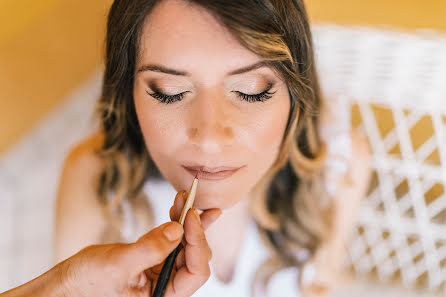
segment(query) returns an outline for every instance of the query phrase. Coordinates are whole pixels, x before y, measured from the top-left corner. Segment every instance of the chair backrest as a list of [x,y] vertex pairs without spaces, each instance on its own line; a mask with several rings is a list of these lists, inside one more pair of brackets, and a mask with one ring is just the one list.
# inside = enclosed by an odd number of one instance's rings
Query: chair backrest
[[352,125],[362,130],[367,137],[373,153],[373,177],[368,195],[362,202],[354,235],[349,244],[350,266],[357,274],[377,276],[382,281],[400,280],[405,286],[421,286],[430,290],[446,292],[446,198],[445,194],[446,176],[446,36],[429,31],[418,32],[411,34],[387,30],[329,25],[318,25],[313,27],[317,65],[325,98],[347,99],[352,109]]

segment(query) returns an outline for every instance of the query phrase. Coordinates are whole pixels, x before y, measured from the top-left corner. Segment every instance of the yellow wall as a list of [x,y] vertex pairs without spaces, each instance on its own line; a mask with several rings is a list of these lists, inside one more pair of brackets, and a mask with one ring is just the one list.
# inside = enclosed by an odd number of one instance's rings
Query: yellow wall
[[97,0],[93,1],[77,0],[0,0],[0,154],[13,144],[60,101],[71,90],[90,75],[101,64],[101,55],[105,16],[111,0]]
[[21,30],[24,30],[35,22],[53,12],[57,5],[61,1],[54,0],[28,1],[24,0],[4,0],[0,2],[0,43],[6,42],[8,38],[12,37],[16,34],[20,33]]
[[[0,0],[0,155],[49,112],[71,90],[87,78],[101,63],[101,54],[105,16],[112,0]],[[315,22],[331,22],[343,24],[379,25],[386,24],[402,29],[431,28],[446,32],[446,0],[395,0],[391,1],[377,0],[307,0],[307,6],[311,19]]]
[[439,31],[446,32],[446,0],[306,0],[308,11],[311,19],[315,22],[330,22],[340,24],[353,24],[374,26],[389,25],[398,29],[411,30],[423,28],[434,29]]

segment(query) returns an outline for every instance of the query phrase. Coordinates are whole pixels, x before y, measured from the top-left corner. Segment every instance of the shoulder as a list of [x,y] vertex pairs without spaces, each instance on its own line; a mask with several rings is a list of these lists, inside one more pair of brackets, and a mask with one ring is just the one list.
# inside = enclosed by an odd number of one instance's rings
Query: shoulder
[[358,202],[365,195],[368,187],[371,175],[371,151],[367,139],[363,134],[356,130],[350,130],[351,148],[351,155],[349,159],[347,176],[339,179],[340,192],[338,194],[339,196],[350,197],[346,198],[339,197],[340,200],[347,199],[351,200],[353,197],[357,197]]
[[371,161],[371,151],[366,137],[361,133],[357,130],[351,130],[350,134],[352,150],[352,154],[350,162],[350,166],[351,175],[355,177],[355,173],[363,173],[359,175],[363,177],[365,173],[366,174],[370,171]]
[[103,137],[98,131],[90,135],[72,146],[65,158],[60,178],[59,188],[57,200],[64,205],[72,205],[75,203],[84,203],[91,205],[98,202],[98,198],[96,195],[96,191],[99,181],[100,175],[103,171],[105,167],[105,163],[101,159],[96,152],[102,147]]
[[64,170],[72,171],[77,173],[81,171],[85,174],[93,174],[98,172],[103,169],[104,165],[103,161],[99,157],[96,153],[102,147],[104,136],[99,132],[95,132],[72,146],[67,155],[64,162]]
[[98,133],[94,133],[73,146],[68,153],[64,161],[58,187],[56,200],[55,233],[55,245],[56,259],[60,260],[64,259],[85,246],[93,244],[99,243],[100,237],[105,226],[105,221],[103,215],[103,206],[98,199],[97,190],[100,175],[104,167],[102,160],[96,155],[95,151],[101,147],[102,136]]
[[366,157],[370,157],[371,153],[368,142],[366,136],[361,133],[357,130],[353,128],[350,132],[350,136],[352,141],[353,155],[359,156]]

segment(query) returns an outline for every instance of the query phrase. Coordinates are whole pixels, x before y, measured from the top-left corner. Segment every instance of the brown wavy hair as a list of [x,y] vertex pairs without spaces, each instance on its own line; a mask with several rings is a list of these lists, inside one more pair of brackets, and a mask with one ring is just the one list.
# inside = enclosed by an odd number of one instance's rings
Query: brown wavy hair
[[[332,208],[321,185],[321,172],[325,149],[317,132],[318,118],[321,107],[321,96],[315,67],[311,32],[303,0],[181,0],[203,7],[225,26],[242,45],[263,59],[287,84],[291,102],[291,109],[280,151],[274,164],[253,190],[253,212],[260,234],[271,251],[271,258],[260,266],[255,281],[263,289],[274,272],[289,266],[302,266],[331,234]],[[142,231],[150,225],[150,206],[142,190],[144,183],[150,178],[162,178],[146,148],[136,115],[133,97],[133,83],[140,46],[140,38],[144,23],[154,6],[162,0],[115,0],[109,11],[105,44],[105,69],[101,96],[96,105],[95,115],[100,123],[100,131],[103,138],[103,145],[97,153],[106,164],[98,186],[98,195],[103,203],[106,215],[110,222],[103,241],[119,239],[122,224],[123,202],[129,203]],[[298,255],[303,250],[310,256],[302,258]],[[253,296],[257,286],[253,285]]]

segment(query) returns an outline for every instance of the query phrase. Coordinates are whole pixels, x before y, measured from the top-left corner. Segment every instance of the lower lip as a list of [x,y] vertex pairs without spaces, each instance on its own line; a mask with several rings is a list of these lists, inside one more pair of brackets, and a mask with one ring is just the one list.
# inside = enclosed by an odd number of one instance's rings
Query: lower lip
[[[215,180],[213,181],[221,180],[225,179],[231,176],[241,168],[237,168],[237,169],[232,170],[218,171],[220,172],[211,173],[202,171],[200,174],[200,180]],[[197,173],[197,170],[193,170],[185,167],[182,167],[187,171],[193,176],[195,177]]]

